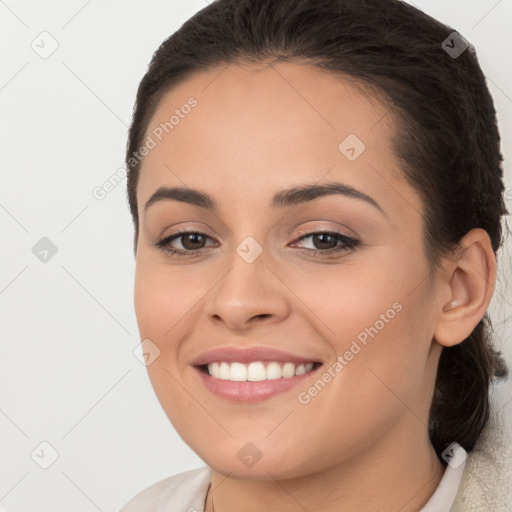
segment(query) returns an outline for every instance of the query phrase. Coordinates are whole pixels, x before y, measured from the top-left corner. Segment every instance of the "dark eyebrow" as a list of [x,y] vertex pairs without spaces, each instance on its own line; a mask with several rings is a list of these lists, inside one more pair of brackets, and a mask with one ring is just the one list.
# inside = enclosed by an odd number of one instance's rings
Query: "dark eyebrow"
[[[295,187],[281,191],[275,194],[271,202],[271,208],[282,208],[308,202],[323,196],[338,194],[365,201],[373,206],[386,216],[386,214],[380,206],[374,199],[353,187],[336,182],[319,185],[304,185]],[[164,200],[174,200],[183,202],[213,211],[217,209],[217,205],[214,199],[208,194],[195,189],[184,187],[159,187],[152,195],[146,203],[144,207],[144,212],[154,203]]]
[[159,187],[151,196],[144,206],[144,212],[152,205],[157,202],[164,200],[174,200],[194,205],[211,210],[215,210],[217,206],[213,198],[207,194],[198,190],[185,187]]
[[365,201],[373,206],[386,216],[386,213],[374,199],[366,194],[350,186],[337,182],[333,182],[320,185],[304,185],[281,191],[274,196],[271,204],[273,208],[281,208],[295,205],[313,200],[323,196],[339,194],[345,196]]

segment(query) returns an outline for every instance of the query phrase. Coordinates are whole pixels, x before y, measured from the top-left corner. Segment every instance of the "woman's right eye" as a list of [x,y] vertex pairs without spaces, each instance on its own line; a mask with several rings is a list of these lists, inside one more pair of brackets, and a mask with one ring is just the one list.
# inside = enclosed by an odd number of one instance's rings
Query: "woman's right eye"
[[[203,252],[200,250],[205,248],[205,243],[207,239],[213,240],[209,236],[200,232],[188,231],[173,234],[159,240],[154,244],[166,254],[173,254],[183,256],[189,256],[196,255],[193,253]],[[176,240],[181,247],[174,247],[172,244],[176,242]]]

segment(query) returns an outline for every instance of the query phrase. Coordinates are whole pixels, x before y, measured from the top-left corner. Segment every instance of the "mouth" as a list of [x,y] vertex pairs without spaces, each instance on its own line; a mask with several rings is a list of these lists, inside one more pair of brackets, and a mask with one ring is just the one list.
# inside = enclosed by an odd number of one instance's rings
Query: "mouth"
[[247,403],[259,402],[290,390],[314,374],[322,366],[321,362],[312,358],[294,355],[271,348],[262,347],[251,348],[226,347],[213,350],[199,357],[191,363],[202,384],[210,392],[218,397],[232,402]]

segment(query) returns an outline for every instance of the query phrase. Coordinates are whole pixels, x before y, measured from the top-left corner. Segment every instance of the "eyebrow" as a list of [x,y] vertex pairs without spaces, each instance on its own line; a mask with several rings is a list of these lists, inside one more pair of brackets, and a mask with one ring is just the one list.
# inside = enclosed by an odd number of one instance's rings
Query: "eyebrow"
[[[320,185],[303,185],[280,191],[273,196],[271,203],[271,207],[275,209],[303,204],[321,197],[338,194],[347,197],[358,199],[364,201],[373,206],[386,216],[386,214],[379,204],[371,197],[364,193],[350,186],[337,182],[332,182]],[[159,187],[151,196],[144,206],[144,212],[152,205],[158,202],[166,200],[173,200],[183,202],[213,211],[217,210],[217,202],[208,194],[199,190],[186,187]]]

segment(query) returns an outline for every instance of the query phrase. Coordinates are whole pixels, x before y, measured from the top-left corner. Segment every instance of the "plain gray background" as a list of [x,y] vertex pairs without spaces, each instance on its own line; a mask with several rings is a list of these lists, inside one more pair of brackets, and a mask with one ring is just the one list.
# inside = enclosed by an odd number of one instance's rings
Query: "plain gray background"
[[[114,175],[122,175],[126,137],[137,86],[156,47],[188,18],[207,4],[204,0],[94,1],[79,0],[11,1],[0,1],[1,64],[0,69],[0,225],[2,250],[0,264],[0,511],[67,512],[115,511],[139,490],[169,475],[204,464],[176,435],[153,393],[145,368],[132,352],[140,340],[133,307],[134,256],[132,250],[132,227],[126,199],[126,178],[100,200],[93,193]],[[512,46],[512,0],[415,0],[412,4],[460,31],[476,48],[497,107],[505,157],[508,207],[512,211],[511,149],[512,145],[512,62],[509,57]],[[491,305],[497,341],[512,363],[512,298],[510,286],[510,242],[500,256],[500,279]],[[509,382],[503,391],[510,394]]]

